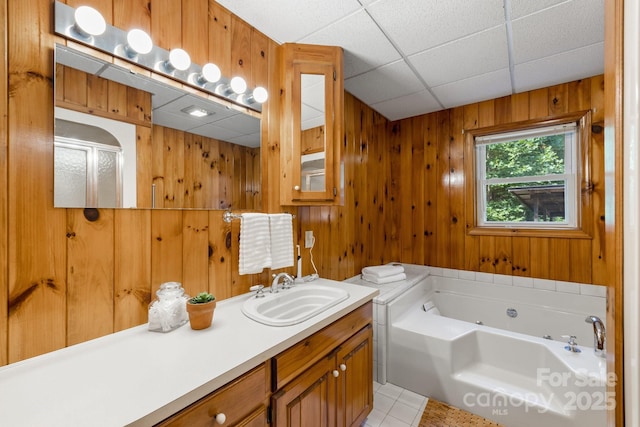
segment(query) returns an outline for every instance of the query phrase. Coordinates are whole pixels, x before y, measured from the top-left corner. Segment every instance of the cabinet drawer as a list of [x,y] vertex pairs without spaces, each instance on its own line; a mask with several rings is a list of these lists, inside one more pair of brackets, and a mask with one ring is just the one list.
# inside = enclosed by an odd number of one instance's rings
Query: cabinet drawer
[[159,424],[161,426],[210,426],[217,425],[212,418],[221,413],[226,416],[225,425],[234,425],[242,421],[254,412],[258,412],[259,407],[264,406],[268,396],[268,382],[267,371],[264,364],[219,389]]
[[371,301],[356,309],[330,325],[272,358],[272,391],[279,389],[309,367],[322,358],[326,356],[340,344],[356,333],[372,321],[372,312],[373,304]]

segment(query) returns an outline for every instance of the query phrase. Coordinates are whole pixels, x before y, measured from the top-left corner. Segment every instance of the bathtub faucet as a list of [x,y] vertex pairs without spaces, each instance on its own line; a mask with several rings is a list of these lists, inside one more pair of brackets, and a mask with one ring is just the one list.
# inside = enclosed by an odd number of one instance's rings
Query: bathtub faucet
[[592,323],[594,332],[594,351],[596,355],[601,357],[605,357],[605,340],[606,336],[605,331],[605,327],[603,323],[599,317],[593,315],[589,315],[585,320],[586,323]]

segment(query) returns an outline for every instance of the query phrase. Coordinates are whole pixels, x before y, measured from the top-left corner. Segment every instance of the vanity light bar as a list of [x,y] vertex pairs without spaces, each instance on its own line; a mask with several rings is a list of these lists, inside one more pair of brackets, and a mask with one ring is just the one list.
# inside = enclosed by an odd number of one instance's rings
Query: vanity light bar
[[87,6],[81,6],[77,9],[55,0],[55,33],[69,40],[73,40],[165,76],[195,87],[215,96],[258,112],[262,112],[262,104],[267,98],[267,91],[261,87],[257,87],[248,94],[246,83],[241,77],[227,78],[221,75],[218,67],[214,64],[207,64],[203,67],[191,61],[187,52],[178,48],[169,51],[153,45],[150,37],[141,29],[134,29],[128,32],[107,24],[97,10]]

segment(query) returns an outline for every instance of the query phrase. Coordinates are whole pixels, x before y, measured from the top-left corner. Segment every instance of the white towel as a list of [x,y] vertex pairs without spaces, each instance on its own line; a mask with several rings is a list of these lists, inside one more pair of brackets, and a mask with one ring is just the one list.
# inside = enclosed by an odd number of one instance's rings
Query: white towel
[[241,217],[239,251],[239,275],[261,273],[264,267],[270,267],[272,263],[271,250],[271,243],[269,221],[269,217],[267,214],[255,213],[242,213]]
[[404,267],[401,265],[381,265],[379,266],[372,266],[366,267],[362,269],[362,274],[366,274],[373,277],[383,278],[384,277],[393,276],[404,272]]
[[269,214],[271,247],[271,258],[272,260],[271,269],[276,269],[293,266],[294,262],[293,234],[292,227],[292,214],[283,213],[281,214]]
[[368,274],[363,273],[362,278],[367,281],[377,284],[384,284],[404,280],[406,279],[406,273],[401,273],[390,276],[382,277],[378,277]]

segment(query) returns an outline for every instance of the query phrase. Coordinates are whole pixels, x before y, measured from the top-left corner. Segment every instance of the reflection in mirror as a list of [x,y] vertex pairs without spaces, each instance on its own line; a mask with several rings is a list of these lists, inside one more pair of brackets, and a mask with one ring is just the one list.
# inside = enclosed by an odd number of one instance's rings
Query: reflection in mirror
[[[260,114],[232,105],[224,105],[209,95],[202,96],[162,82],[65,46],[56,45],[55,101],[56,131],[54,202],[56,207],[193,208],[216,209],[260,209]],[[106,143],[104,136],[109,134],[117,140]],[[127,128],[124,136],[118,128]],[[58,168],[64,161],[67,169]]]
[[303,74],[301,76],[301,186],[301,191],[325,191],[325,145],[326,141],[325,134],[325,76],[317,74]]

